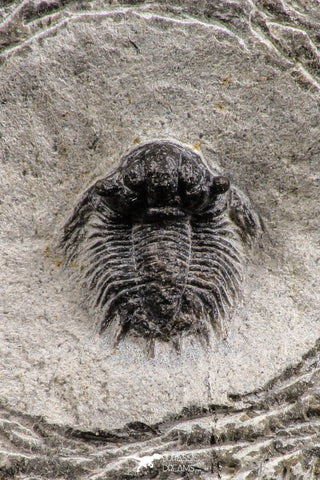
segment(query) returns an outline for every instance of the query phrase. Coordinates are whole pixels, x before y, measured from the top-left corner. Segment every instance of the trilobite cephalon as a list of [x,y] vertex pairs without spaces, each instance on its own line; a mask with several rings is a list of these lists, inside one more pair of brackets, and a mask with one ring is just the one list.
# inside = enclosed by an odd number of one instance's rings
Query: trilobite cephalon
[[254,236],[258,221],[247,198],[231,185],[227,178],[211,171],[197,153],[176,143],[165,141],[156,141],[138,147],[123,158],[118,169],[104,179],[99,180],[85,192],[65,226],[63,240],[69,264],[77,255],[88,296],[101,310],[101,332],[116,319],[119,323],[119,338],[129,330],[149,338],[171,339],[185,332],[192,333],[198,332],[207,336],[210,329],[221,330],[224,319],[234,304],[242,282],[243,258],[243,238]]

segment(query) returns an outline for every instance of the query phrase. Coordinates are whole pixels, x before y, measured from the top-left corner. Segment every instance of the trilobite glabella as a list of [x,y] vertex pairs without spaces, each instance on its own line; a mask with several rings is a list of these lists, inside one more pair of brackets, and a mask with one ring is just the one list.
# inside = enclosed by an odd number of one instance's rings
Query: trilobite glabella
[[101,332],[112,322],[118,321],[122,335],[131,330],[146,337],[168,340],[184,333],[199,333],[208,336],[209,330],[218,331],[223,329],[223,322],[234,305],[241,287],[244,258],[243,249],[243,238],[254,236],[258,221],[247,198],[231,185],[227,178],[211,171],[199,155],[192,150],[175,143],[166,141],[156,141],[138,147],[123,158],[117,170],[103,179],[99,180],[85,192],[65,226],[63,240],[69,262],[77,256],[85,283],[87,295],[101,311]]

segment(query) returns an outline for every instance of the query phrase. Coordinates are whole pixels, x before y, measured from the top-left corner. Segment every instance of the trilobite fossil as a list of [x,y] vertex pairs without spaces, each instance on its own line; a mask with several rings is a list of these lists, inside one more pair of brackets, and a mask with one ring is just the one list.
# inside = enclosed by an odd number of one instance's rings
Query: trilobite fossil
[[151,339],[158,338],[165,341],[179,337],[185,333],[198,333],[208,338],[209,331],[221,332],[225,320],[234,306],[241,288],[244,262],[244,245],[246,240],[255,236],[260,221],[253,211],[248,199],[223,176],[210,170],[201,157],[191,149],[170,141],[155,141],[136,148],[123,158],[118,169],[106,177],[99,180],[85,192],[65,226],[63,242],[69,264],[76,258],[81,267],[80,274],[84,280],[84,288],[87,296],[101,312],[101,333],[111,323],[117,321],[119,326],[118,340],[129,331]]

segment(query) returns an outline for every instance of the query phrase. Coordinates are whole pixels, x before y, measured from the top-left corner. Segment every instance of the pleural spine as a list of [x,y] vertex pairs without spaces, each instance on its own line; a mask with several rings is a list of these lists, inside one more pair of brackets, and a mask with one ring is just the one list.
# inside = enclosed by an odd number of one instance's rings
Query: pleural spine
[[244,254],[239,236],[232,223],[228,218],[225,211],[217,217],[204,219],[194,219],[191,226],[192,236],[192,250],[187,289],[188,293],[198,300],[197,304],[200,305],[201,313],[209,316],[212,327],[221,333],[225,334],[224,320],[234,307],[239,295],[241,284],[243,280],[243,270]]

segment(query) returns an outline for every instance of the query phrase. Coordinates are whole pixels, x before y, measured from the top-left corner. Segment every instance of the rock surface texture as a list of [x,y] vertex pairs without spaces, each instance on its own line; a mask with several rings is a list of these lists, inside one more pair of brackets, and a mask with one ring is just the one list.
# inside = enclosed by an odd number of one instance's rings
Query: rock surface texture
[[[1,276],[0,305],[0,479],[43,480],[69,479],[182,478],[223,479],[320,479],[320,417],[319,374],[320,300],[319,195],[320,185],[320,4],[316,0],[132,1],[5,0],[0,7],[0,219]],[[145,338],[129,334],[116,346],[97,331],[98,317],[82,303],[82,285],[63,270],[64,255],[59,247],[64,223],[87,188],[117,168],[121,157],[136,146],[156,139],[182,143],[203,154],[211,169],[219,171],[247,196],[266,227],[262,238],[247,256],[243,293],[228,323],[226,335],[216,337],[209,346],[195,335],[181,339],[180,352],[168,342],[156,339],[152,356]]]

